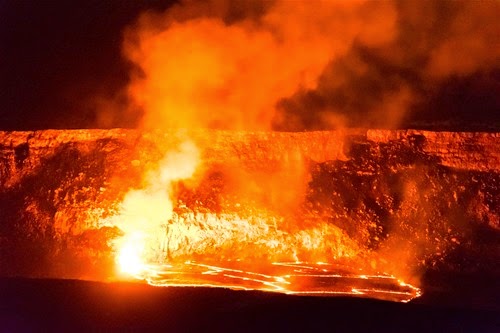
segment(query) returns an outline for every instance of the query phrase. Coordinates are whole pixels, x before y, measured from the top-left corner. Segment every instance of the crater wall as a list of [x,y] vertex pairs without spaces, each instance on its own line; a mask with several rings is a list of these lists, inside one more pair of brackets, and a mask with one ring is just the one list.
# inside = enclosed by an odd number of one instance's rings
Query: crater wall
[[226,168],[238,168],[253,173],[274,174],[285,164],[305,163],[309,176],[304,200],[299,213],[306,217],[312,215],[327,223],[334,224],[369,251],[374,251],[387,260],[404,260],[390,255],[395,248],[406,248],[411,254],[424,275],[435,280],[445,276],[462,275],[500,277],[500,242],[500,133],[435,132],[414,130],[397,130],[352,129],[339,131],[294,133],[274,132],[186,131],[149,132],[121,129],[106,130],[52,130],[28,132],[0,132],[0,275],[5,276],[55,277],[104,280],[110,278],[113,259],[109,241],[121,233],[117,228],[101,225],[100,221],[114,212],[118,203],[129,189],[140,186],[142,174],[154,165],[168,151],[174,149],[185,139],[190,138],[201,148],[204,170],[214,171],[194,189],[179,190],[179,197],[186,209],[222,212],[230,207],[223,204],[232,198],[221,196]]

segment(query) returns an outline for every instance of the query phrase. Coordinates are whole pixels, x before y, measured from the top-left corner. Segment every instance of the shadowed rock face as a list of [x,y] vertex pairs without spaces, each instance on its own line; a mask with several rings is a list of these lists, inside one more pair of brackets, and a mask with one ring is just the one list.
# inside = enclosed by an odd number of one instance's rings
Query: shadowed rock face
[[[413,256],[411,262],[429,276],[437,272],[499,276],[500,251],[498,247],[500,239],[500,135],[496,133],[477,133],[370,130],[353,129],[344,131],[303,133],[200,131],[178,132],[143,132],[117,129],[25,132],[0,132],[0,275],[43,276],[105,279],[113,275],[112,253],[108,242],[120,234],[120,229],[100,225],[100,221],[115,212],[118,204],[128,190],[140,186],[142,174],[188,136],[201,148],[204,174],[194,187],[179,182],[176,188],[178,200],[176,210],[180,215],[182,211],[222,213],[237,211],[245,199],[232,192],[228,183],[234,169],[255,183],[259,180],[254,174],[274,174],[284,166],[305,161],[308,176],[304,201],[292,213],[297,220],[316,219],[337,226],[361,247],[378,255],[381,264]],[[270,209],[279,208],[269,195]],[[257,184],[265,191],[265,184]]]

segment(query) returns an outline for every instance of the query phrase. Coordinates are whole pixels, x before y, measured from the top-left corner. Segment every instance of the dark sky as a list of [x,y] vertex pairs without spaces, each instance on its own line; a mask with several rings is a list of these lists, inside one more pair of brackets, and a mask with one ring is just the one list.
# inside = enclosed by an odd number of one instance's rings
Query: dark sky
[[99,0],[77,1],[53,0],[34,1],[24,0],[8,0],[0,2],[0,127],[4,130],[17,130],[55,128],[79,128],[92,127],[95,123],[95,110],[85,102],[96,94],[111,95],[126,85],[128,77],[128,66],[120,55],[121,34],[124,27],[134,21],[140,12],[147,8],[161,9],[168,7],[170,1],[140,0]]
[[[172,1],[148,0],[104,0],[73,1],[59,0],[29,1],[2,0],[0,7],[0,130],[25,130],[55,128],[90,128],[98,126],[96,105],[88,102],[95,96],[113,98],[128,84],[130,66],[119,54],[123,28],[133,22],[142,10],[149,9],[167,9]],[[379,90],[384,91],[405,81],[421,97],[399,126],[450,130],[500,130],[500,65],[464,76],[451,76],[432,86],[422,83],[416,62],[414,68],[395,67],[369,50],[358,47],[350,52],[373,68],[369,77],[358,77],[349,81],[345,92],[341,89],[332,91],[326,83],[313,91],[299,91],[296,95],[282,101],[278,106],[286,115],[300,119],[301,126],[297,128],[281,128],[287,130],[322,129],[310,108],[329,106],[346,113],[349,126],[378,126],[377,122],[362,122],[366,118],[365,111],[377,103],[377,93],[371,93],[372,99],[366,98],[361,102],[348,98]],[[110,127],[133,127],[138,119],[121,119],[117,117]],[[325,71],[323,77],[328,77],[328,70],[336,73],[351,66],[340,61],[332,64]],[[309,111],[303,111],[305,105]]]

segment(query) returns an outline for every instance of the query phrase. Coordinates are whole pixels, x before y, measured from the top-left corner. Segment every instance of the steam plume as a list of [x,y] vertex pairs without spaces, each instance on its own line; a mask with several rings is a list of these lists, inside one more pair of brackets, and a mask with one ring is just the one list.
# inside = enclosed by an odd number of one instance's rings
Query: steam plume
[[271,129],[286,130],[328,129],[342,126],[396,127],[441,84],[451,77],[468,77],[478,72],[488,72],[498,67],[500,56],[499,25],[495,15],[500,9],[500,3],[492,1],[469,2],[372,1],[277,1],[272,2],[256,1],[184,1],[163,13],[146,12],[125,34],[124,53],[137,67],[127,92],[136,108],[144,113],[141,125],[145,127],[206,127],[224,129],[267,130]]
[[[125,53],[143,72],[135,77],[130,87],[130,93],[133,99],[145,112],[143,126],[148,127],[207,127],[229,129],[266,130],[271,129],[275,113],[275,106],[280,99],[291,95],[299,89],[316,89],[318,78],[328,63],[334,59],[344,57],[357,39],[369,45],[380,45],[391,41],[395,34],[396,11],[392,3],[382,3],[376,7],[367,1],[344,2],[318,2],[314,3],[280,1],[270,4],[255,2],[251,6],[247,3],[249,15],[244,15],[239,18],[234,13],[241,3],[213,3],[184,2],[163,14],[145,13],[134,28],[129,30],[125,45]],[[266,8],[255,18],[256,8]]]

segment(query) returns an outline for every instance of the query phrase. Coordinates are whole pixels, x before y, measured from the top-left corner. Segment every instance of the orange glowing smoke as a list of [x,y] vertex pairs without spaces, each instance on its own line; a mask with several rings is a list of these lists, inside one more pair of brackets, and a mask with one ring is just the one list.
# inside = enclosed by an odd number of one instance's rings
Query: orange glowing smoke
[[[204,127],[223,129],[270,130],[275,116],[275,106],[280,99],[291,95],[299,89],[314,89],[320,75],[328,63],[345,55],[356,40],[372,47],[390,42],[395,36],[396,11],[392,3],[382,2],[373,7],[372,1],[323,1],[314,3],[281,1],[273,2],[262,17],[255,19],[249,18],[229,23],[230,15],[219,2],[210,2],[208,6],[202,2],[188,1],[172,8],[164,14],[143,14],[135,26],[127,31],[124,49],[125,55],[139,68],[129,88],[130,97],[144,113],[143,126],[147,128],[164,128],[179,127],[183,128]],[[256,1],[248,3],[257,6],[262,4]],[[215,15],[203,15],[213,11]]]
[[130,75],[130,84],[113,99],[102,96],[94,100],[99,125],[109,127],[129,126],[138,122],[145,128],[191,127],[207,127],[221,129],[262,130],[275,129],[293,131],[320,129],[327,130],[346,126],[396,128],[411,125],[418,111],[429,103],[429,98],[439,98],[439,92],[448,81],[472,79],[477,75],[494,75],[500,61],[500,24],[496,17],[500,9],[500,3],[494,0],[437,2],[412,0],[403,1],[391,0],[384,1],[352,0],[348,1],[224,0],[181,0],[162,13],[150,11],[144,13],[124,32],[123,55],[134,67]]

